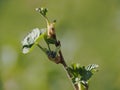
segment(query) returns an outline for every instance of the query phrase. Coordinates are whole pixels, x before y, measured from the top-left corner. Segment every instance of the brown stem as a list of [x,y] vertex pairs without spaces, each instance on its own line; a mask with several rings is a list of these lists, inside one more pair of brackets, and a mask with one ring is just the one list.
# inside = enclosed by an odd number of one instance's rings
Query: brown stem
[[85,88],[85,90],[88,90],[88,84]]
[[[60,63],[63,65],[64,69],[66,72],[69,79],[71,80],[72,77],[69,71],[68,72],[68,67],[66,63],[61,50],[59,52],[60,60],[59,64]],[[80,90],[78,85],[72,83],[72,84],[74,88],[74,90]],[[58,42],[56,42],[55,46],[58,47],[56,46],[61,46],[60,41],[57,41],[57,38],[56,41]]]
[[[58,58],[56,59],[55,63],[59,64],[59,63],[63,65],[64,69],[67,73],[68,78],[69,78],[71,81],[72,77],[68,69],[68,67],[66,63],[61,50],[59,50]],[[48,27],[47,26],[48,30],[48,35],[51,39],[52,38],[56,40],[55,46],[58,47],[56,46],[61,46],[60,41],[58,41],[56,35],[54,25],[54,23],[49,24],[47,25]],[[80,86],[78,85],[80,84],[74,84],[72,81],[72,84],[74,88],[74,90],[82,90]],[[88,90],[87,88],[86,90]]]
[[81,90],[79,86],[77,85],[79,84],[76,84],[74,85],[76,90]]

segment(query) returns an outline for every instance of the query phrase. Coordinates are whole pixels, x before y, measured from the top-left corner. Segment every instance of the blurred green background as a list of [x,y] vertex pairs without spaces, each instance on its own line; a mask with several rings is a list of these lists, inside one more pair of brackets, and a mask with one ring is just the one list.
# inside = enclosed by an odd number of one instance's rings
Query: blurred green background
[[56,30],[58,37],[61,41],[62,45],[62,50],[67,63],[69,64],[78,62],[82,65],[86,65],[94,63],[100,65],[99,72],[94,75],[90,82],[90,86],[89,90],[120,90],[120,0],[0,0],[0,90],[73,90],[72,86],[69,79],[67,78],[66,74],[61,65],[57,65],[53,63],[48,60],[45,54],[36,47],[32,52],[26,55],[22,55],[21,41],[27,33],[31,31],[35,27],[42,28],[46,27],[46,24],[44,20],[35,10],[36,7],[46,7],[50,10],[48,12],[48,16],[52,22],[55,18],[57,21],[56,26]]

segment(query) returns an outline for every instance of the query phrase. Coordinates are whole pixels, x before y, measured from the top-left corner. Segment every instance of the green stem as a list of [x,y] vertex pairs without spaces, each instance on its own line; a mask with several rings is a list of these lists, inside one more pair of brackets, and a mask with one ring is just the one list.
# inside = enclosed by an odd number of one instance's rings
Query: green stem
[[37,44],[38,48],[39,47],[43,52],[44,50],[41,45]]
[[50,45],[47,43],[48,48],[51,53]]

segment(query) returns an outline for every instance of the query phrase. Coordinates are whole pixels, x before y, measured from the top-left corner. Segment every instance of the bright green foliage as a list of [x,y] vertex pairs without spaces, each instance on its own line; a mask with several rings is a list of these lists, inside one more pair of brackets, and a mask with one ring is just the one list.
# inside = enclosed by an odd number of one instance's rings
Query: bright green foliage
[[82,83],[85,87],[87,85],[88,87],[88,82],[90,78],[91,78],[95,71],[97,71],[97,69],[98,65],[96,64],[91,64],[85,67],[86,66],[82,66],[82,67],[78,64],[72,64],[71,67],[68,68],[68,70],[70,73],[71,74],[73,83],[75,84]]

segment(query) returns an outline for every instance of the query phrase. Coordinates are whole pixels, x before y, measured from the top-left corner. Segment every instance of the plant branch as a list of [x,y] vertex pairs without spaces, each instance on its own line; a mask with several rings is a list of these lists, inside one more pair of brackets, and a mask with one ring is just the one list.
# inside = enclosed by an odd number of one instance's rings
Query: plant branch
[[[61,50],[59,50],[60,62],[58,62],[62,64],[65,71],[66,71],[67,75],[70,80],[72,79],[72,75],[70,73],[68,69],[67,63],[66,63]],[[78,84],[74,84],[72,81],[72,85],[74,89],[75,90],[83,90],[81,89],[80,88]],[[57,41],[56,34],[54,35],[56,36],[54,36],[56,40],[55,46],[58,47],[56,46],[61,46],[61,45],[60,41]]]
[[[33,29],[33,31],[26,36],[22,42],[23,52],[24,54],[28,53],[31,49],[33,47],[36,45],[45,53],[50,61],[52,61],[57,64],[62,64],[63,67],[66,72],[67,75],[69,79],[70,79],[73,86],[74,90],[88,90],[89,86],[88,85],[89,78],[90,79],[94,73],[94,71],[97,71],[96,67],[97,69],[98,65],[96,64],[91,64],[86,67],[84,66],[81,67],[79,64],[74,64],[70,66],[68,66],[65,60],[61,50],[61,48],[60,50],[61,44],[59,40],[57,40],[55,29],[55,25],[54,27],[56,21],[54,20],[51,24],[49,21],[46,15],[46,14],[48,10],[45,8],[36,8],[36,12],[37,10],[46,21],[47,25],[47,31],[43,32],[44,31],[37,29],[39,28]],[[44,47],[44,49],[38,42],[38,41],[40,38],[44,38],[44,40],[45,40],[48,47]],[[50,44],[53,44],[56,49],[54,50],[50,48]]]

